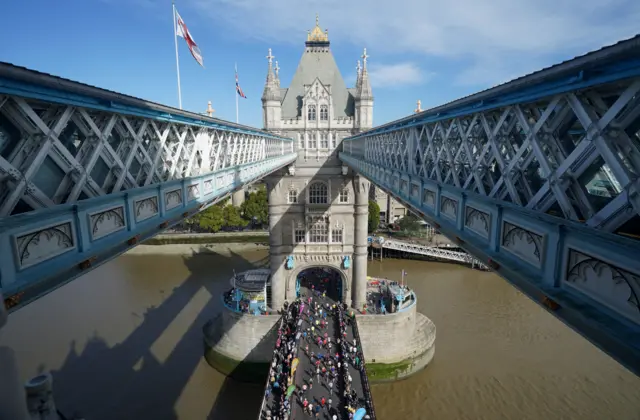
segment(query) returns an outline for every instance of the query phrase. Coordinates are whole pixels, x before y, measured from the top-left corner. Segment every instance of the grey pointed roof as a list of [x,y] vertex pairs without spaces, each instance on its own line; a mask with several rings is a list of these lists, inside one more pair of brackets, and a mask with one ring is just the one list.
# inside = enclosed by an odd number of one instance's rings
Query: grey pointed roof
[[302,99],[305,93],[304,85],[311,85],[317,77],[324,86],[330,85],[333,101],[333,109],[335,118],[350,116],[354,115],[353,97],[347,89],[331,51],[313,48],[306,48],[301,58],[291,83],[285,94],[282,104],[282,118],[295,118],[301,115]]

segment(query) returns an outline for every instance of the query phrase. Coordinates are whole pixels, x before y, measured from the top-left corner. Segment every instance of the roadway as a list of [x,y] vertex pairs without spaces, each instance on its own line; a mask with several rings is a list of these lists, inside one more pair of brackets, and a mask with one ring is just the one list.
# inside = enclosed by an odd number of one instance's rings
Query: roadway
[[[328,402],[318,418],[333,420],[333,415],[340,420],[348,420],[347,400],[344,396],[345,388],[345,375],[342,368],[336,369],[339,373],[333,387],[333,393],[331,393],[327,380],[321,376],[319,384],[316,372],[315,356],[312,361],[311,355],[323,354],[325,363],[320,364],[321,369],[323,365],[328,369],[326,362],[328,352],[326,347],[322,348],[314,340],[301,338],[298,353],[299,363],[295,376],[295,383],[298,390],[302,390],[304,385],[312,384],[311,388],[301,393],[298,398],[293,399],[291,419],[301,419],[309,416],[303,412],[303,399],[306,398],[308,402],[315,406],[319,404],[323,397]],[[338,350],[336,343],[337,339],[341,339],[339,322],[337,312],[332,310],[328,312],[326,328],[320,330],[323,337],[325,333],[330,337],[333,345],[330,353],[334,355]],[[348,375],[352,377],[351,388],[357,392],[357,402],[354,409],[365,406],[364,395],[360,371],[356,369],[349,362]],[[306,310],[310,308],[305,299],[305,306],[298,331],[311,331],[311,322]],[[328,303],[331,308],[336,302],[329,298],[315,295],[312,300],[324,306]],[[352,345],[354,340],[352,327],[347,325],[346,332],[347,342]],[[307,298],[311,294],[309,290],[301,287],[301,294]],[[330,407],[328,403],[329,399],[333,400]],[[308,353],[304,350],[308,344]]]

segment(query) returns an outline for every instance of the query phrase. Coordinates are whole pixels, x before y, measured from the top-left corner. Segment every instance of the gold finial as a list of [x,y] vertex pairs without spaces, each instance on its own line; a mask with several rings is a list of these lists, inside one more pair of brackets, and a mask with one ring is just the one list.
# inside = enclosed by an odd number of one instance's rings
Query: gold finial
[[212,116],[215,111],[212,107],[212,102],[210,101],[208,101],[208,106],[206,112],[209,116],[209,117],[213,117]]
[[308,30],[307,38],[307,42],[328,42],[328,30],[322,31],[319,24],[319,15],[320,14],[316,13],[316,24],[314,28],[309,32]]
[[421,105],[421,101],[419,100],[417,100],[417,107],[414,111],[415,113],[419,113],[422,112]]

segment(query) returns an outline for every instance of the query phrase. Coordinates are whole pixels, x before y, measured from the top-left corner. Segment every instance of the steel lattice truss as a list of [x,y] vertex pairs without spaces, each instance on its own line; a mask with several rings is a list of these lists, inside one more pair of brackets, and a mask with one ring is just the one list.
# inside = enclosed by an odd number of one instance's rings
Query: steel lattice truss
[[379,168],[395,170],[474,192],[484,196],[513,203],[529,209],[583,222],[594,228],[613,233],[640,213],[640,185],[638,179],[640,171],[640,78],[635,78],[612,84],[602,85],[583,91],[550,96],[534,102],[512,105],[379,134],[364,135],[351,141],[345,152]]
[[290,151],[291,145],[285,145],[281,139],[229,130],[157,120],[27,99],[21,97],[0,95],[0,217],[51,206],[175,179],[204,174],[237,165],[259,161]]

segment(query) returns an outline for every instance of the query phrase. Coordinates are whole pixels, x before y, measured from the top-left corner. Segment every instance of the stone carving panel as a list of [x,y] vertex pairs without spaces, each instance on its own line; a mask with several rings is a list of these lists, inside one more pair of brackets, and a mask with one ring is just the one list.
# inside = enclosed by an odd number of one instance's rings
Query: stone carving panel
[[624,316],[636,322],[640,322],[640,274],[627,271],[585,253],[570,248],[567,253],[568,259],[564,281],[570,286],[575,288],[594,299],[602,303]]
[[501,246],[505,249],[522,259],[527,261],[539,267],[541,266],[543,249],[543,236],[518,226],[505,221],[503,224]]
[[182,204],[182,189],[177,189],[171,191],[165,192],[165,206],[166,210],[170,210],[176,208]]
[[91,230],[91,236],[92,240],[96,240],[121,230],[123,230],[126,226],[124,205],[99,212],[90,214],[89,219]]
[[306,262],[313,263],[322,263],[341,262],[345,257],[339,255],[319,254],[295,254],[294,257],[296,261]]
[[150,197],[135,201],[134,204],[135,218],[136,222],[140,222],[148,219],[155,216],[159,214],[158,202],[158,198],[159,197],[155,196]]
[[190,201],[200,198],[200,189],[199,184],[192,184],[187,187],[187,200]]
[[17,261],[20,270],[47,260],[76,248],[73,229],[71,221],[24,234],[15,237],[15,246]]
[[441,212],[444,216],[454,220],[458,219],[457,218],[457,209],[458,203],[456,200],[443,196],[442,195],[441,204]]
[[415,198],[419,198],[419,186],[414,184],[411,184],[411,189],[410,196],[415,199]]
[[490,214],[469,206],[466,206],[465,213],[465,227],[474,232],[488,239],[491,225],[491,218]]
[[400,183],[400,192],[403,194],[407,194],[408,192],[408,182],[405,180],[401,180]]
[[436,198],[435,192],[431,191],[432,190],[425,189],[424,192],[424,196],[423,203],[427,206],[431,208],[435,208],[435,204]]
[[204,194],[207,195],[213,192],[214,191],[213,184],[213,180],[208,180],[204,181]]

